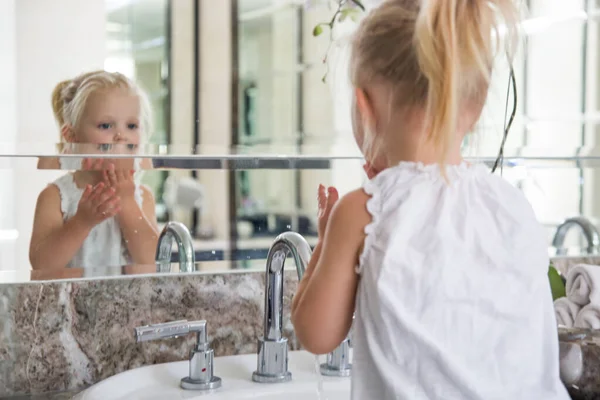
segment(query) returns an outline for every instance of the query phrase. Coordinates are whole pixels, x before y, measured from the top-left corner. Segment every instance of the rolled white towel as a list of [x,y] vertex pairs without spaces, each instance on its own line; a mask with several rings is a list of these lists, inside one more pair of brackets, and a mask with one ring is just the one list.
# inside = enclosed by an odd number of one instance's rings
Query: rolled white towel
[[582,308],[578,314],[575,320],[574,326],[578,328],[595,329],[600,329],[600,304],[589,304]]
[[567,296],[572,302],[581,306],[585,306],[589,303],[600,304],[600,266],[586,265],[581,264],[574,267],[569,270],[566,281],[566,292]]
[[582,307],[574,303],[567,298],[565,296],[554,301],[554,305],[557,324],[570,328],[574,327],[575,320]]

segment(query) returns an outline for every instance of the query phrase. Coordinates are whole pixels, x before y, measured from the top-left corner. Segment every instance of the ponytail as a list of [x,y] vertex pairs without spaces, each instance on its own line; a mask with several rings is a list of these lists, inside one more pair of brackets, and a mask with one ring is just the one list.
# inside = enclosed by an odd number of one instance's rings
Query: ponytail
[[428,117],[427,137],[440,153],[440,163],[444,163],[455,136],[458,120],[458,112],[465,106],[482,108],[486,98],[495,54],[495,49],[499,47],[499,36],[498,21],[502,20],[506,25],[509,45],[513,44],[514,32],[518,15],[513,0],[423,0],[416,20],[413,39],[418,65],[427,82],[426,109]]
[[64,110],[65,108],[65,97],[64,93],[67,87],[71,84],[71,80],[66,80],[57,84],[52,93],[51,99],[54,116],[60,128],[62,128],[65,124]]

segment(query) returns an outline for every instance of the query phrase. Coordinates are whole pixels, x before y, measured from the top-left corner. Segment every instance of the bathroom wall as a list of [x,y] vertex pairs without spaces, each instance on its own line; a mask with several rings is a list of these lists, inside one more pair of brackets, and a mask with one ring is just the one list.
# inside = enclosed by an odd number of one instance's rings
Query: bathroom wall
[[[16,101],[17,87],[16,76],[17,68],[16,55],[17,51],[16,44],[16,0],[5,0],[0,2],[0,52],[3,56],[0,65],[0,120],[3,128],[0,132],[0,142],[3,151],[14,152],[15,144],[15,137],[17,129]],[[12,162],[7,158],[0,158],[0,181],[2,189],[0,191],[0,209],[4,211],[0,215],[0,275],[11,266],[17,265],[15,247],[17,231],[14,213],[16,208],[14,194],[15,185],[13,179],[15,174],[11,168]]]

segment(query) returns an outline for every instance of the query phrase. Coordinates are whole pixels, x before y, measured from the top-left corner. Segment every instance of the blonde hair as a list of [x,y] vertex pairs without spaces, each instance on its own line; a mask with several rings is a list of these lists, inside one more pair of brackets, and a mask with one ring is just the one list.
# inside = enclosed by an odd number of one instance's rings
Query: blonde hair
[[57,84],[52,93],[52,106],[55,118],[61,130],[66,126],[78,127],[86,108],[90,96],[100,90],[113,89],[119,88],[129,90],[139,98],[141,111],[140,122],[142,136],[146,135],[152,128],[152,122],[151,109],[147,96],[141,88],[123,74],[116,72],[109,72],[102,70],[98,70],[82,74],[72,79],[63,81]]
[[[350,72],[352,83],[355,87],[364,88],[372,82],[384,82],[391,90],[393,107],[420,107],[427,115],[426,136],[440,154],[440,163],[444,164],[457,127],[459,111],[466,106],[480,114],[486,99],[496,50],[500,47],[499,25],[502,20],[506,24],[507,50],[511,58],[516,37],[515,32],[519,14],[513,0],[386,0],[363,19],[353,39]],[[365,128],[365,143],[363,151],[373,156],[373,135],[369,133],[369,121],[363,121]]]

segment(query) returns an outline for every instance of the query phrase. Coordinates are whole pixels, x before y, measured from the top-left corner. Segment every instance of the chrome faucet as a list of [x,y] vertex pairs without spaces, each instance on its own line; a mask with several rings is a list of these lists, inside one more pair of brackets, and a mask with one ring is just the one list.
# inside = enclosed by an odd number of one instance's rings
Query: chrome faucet
[[167,338],[174,338],[191,333],[196,333],[196,344],[190,353],[189,364],[189,376],[182,378],[180,384],[183,389],[188,390],[211,390],[221,387],[221,378],[214,376],[213,371],[214,351],[209,347],[207,335],[207,324],[205,320],[189,322],[185,320],[172,322],[145,326],[135,328],[134,332],[135,338],[137,343]]
[[585,217],[580,216],[567,219],[562,224],[558,226],[551,245],[556,248],[556,255],[562,255],[566,254],[566,249],[562,246],[564,246],[565,237],[572,227],[576,226],[580,227],[587,241],[587,253],[592,254],[598,251],[600,244],[600,234],[597,228]]
[[177,245],[179,258],[180,272],[192,272],[195,267],[195,257],[192,238],[189,230],[184,224],[175,221],[171,221],[166,224],[159,237],[156,252],[157,272],[169,272],[170,270],[173,240]]
[[[291,374],[288,370],[288,352],[287,339],[283,337],[282,321],[283,317],[283,296],[284,266],[287,255],[291,254],[295,261],[298,278],[301,281],[312,254],[310,246],[302,236],[294,232],[285,232],[276,238],[268,253],[266,265],[264,330],[263,337],[258,340],[257,368],[252,377],[253,381],[261,383],[279,383],[291,380]],[[319,367],[322,375],[335,376],[350,376],[351,366],[349,359],[349,352],[350,342],[347,337],[335,350],[327,355],[327,362]]]
[[287,339],[283,337],[282,321],[283,317],[283,300],[284,266],[287,255],[291,254],[295,262],[299,281],[301,280],[310,259],[312,251],[306,240],[300,235],[294,232],[285,232],[276,238],[268,253],[266,265],[265,292],[265,303],[264,330],[263,337],[258,339],[257,369],[252,376],[253,381],[261,383],[277,383],[291,380],[291,374],[288,370],[288,350]]

